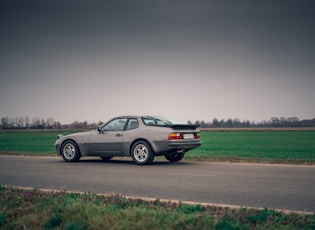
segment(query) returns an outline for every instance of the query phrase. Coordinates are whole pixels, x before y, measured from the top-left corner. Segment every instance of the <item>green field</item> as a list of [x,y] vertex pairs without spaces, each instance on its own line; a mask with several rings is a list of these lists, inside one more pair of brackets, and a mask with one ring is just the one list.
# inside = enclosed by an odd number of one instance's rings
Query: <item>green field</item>
[[[299,163],[315,164],[315,131],[201,131],[201,137],[202,145],[198,148],[187,153],[185,159],[193,160],[212,161],[242,161],[259,162],[282,163]],[[54,144],[58,132],[46,131],[0,131],[0,154],[44,155],[55,155]],[[71,132],[59,132],[64,134],[68,134]]]
[[185,159],[216,160],[241,161],[269,162],[304,163],[315,163],[315,131],[215,131],[213,132],[202,132],[201,136],[202,146],[190,152],[186,155]]
[[54,144],[57,138],[57,134],[61,133],[65,135],[72,132],[54,132],[48,131],[46,132],[42,131],[0,131],[0,153],[13,154],[38,155],[54,155],[55,153]]

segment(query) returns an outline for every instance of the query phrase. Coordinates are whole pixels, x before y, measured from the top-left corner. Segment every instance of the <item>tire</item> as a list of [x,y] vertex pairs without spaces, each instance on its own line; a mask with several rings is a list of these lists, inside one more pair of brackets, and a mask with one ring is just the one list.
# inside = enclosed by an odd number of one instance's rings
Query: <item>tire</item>
[[139,165],[148,165],[152,163],[154,159],[154,155],[150,145],[147,142],[143,141],[137,141],[132,147],[131,151],[131,155],[134,162]]
[[70,140],[68,140],[64,142],[61,149],[61,154],[63,158],[66,162],[75,162],[79,160],[81,156],[79,149],[77,145],[74,141]]
[[165,157],[168,161],[173,162],[177,162],[183,159],[185,155],[185,153],[183,152],[179,153],[175,153],[167,155],[165,155]]
[[112,159],[114,157],[99,157],[104,161],[108,161]]

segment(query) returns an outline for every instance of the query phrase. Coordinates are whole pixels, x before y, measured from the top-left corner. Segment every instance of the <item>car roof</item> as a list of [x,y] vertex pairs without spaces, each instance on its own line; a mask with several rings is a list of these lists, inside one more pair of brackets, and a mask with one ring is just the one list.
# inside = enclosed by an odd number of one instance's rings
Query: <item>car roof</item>
[[140,118],[143,116],[135,115],[124,115],[120,116],[117,116],[112,118],[112,119],[121,118]]
[[121,116],[117,116],[112,118],[112,119],[121,118],[136,118],[149,117],[158,118],[162,118],[162,116],[150,115],[123,115]]

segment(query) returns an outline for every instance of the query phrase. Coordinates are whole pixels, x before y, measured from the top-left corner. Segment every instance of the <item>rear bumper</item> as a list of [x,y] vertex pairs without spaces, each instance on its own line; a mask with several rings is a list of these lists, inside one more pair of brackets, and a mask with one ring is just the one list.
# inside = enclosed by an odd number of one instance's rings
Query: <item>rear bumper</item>
[[191,141],[172,141],[167,144],[167,150],[168,154],[170,152],[187,151],[198,147],[201,145],[201,141],[199,140],[193,140]]

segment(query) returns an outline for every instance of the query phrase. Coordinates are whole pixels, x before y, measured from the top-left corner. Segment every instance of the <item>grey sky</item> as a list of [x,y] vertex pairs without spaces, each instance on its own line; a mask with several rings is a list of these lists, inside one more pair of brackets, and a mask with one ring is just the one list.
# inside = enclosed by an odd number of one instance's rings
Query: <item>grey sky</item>
[[210,1],[113,1],[66,1],[60,0],[34,1],[10,0],[0,2],[0,116],[25,116],[47,118],[51,117],[63,123],[69,123],[76,120],[92,122],[105,121],[113,116],[129,114],[152,114],[170,117],[185,121],[237,118],[257,121],[268,120],[273,116],[296,116],[302,119],[315,117],[315,64],[315,1],[309,0],[257,1],[253,0],[243,1],[226,0]]

